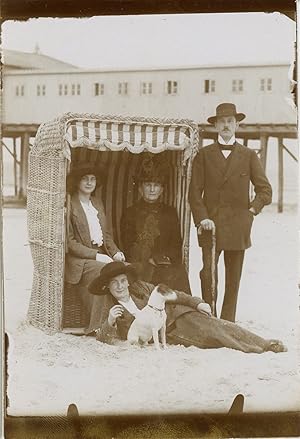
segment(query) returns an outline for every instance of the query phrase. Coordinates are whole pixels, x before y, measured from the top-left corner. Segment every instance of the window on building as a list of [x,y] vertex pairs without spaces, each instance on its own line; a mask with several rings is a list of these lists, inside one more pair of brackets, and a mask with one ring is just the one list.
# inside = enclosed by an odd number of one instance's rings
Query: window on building
[[104,95],[104,84],[102,83],[94,83],[94,94],[95,96]]
[[272,78],[261,78],[260,81],[260,91],[266,92],[267,90],[268,92],[272,91]]
[[152,83],[150,82],[142,82],[141,85],[141,94],[145,95],[149,95],[152,94]]
[[66,83],[64,86],[64,95],[67,95],[68,93],[68,86]]
[[215,91],[215,80],[206,79],[204,82],[204,93],[214,93]]
[[80,84],[77,84],[77,95],[80,95],[81,89]]
[[178,83],[179,82],[170,80],[168,81],[167,82],[167,94],[172,95],[176,95],[178,92]]
[[46,86],[44,85],[37,85],[37,96],[45,96],[46,92]]
[[15,92],[16,96],[24,96],[24,85],[18,86],[20,85],[16,86]]
[[71,89],[71,94],[74,95],[75,95],[75,84],[72,84]]
[[121,95],[127,95],[128,93],[128,83],[126,82],[120,82],[118,85],[118,94]]
[[61,84],[59,84],[59,95],[61,96],[63,93],[63,85]]
[[232,83],[232,91],[236,93],[239,93],[243,92],[244,87],[243,86],[243,80],[233,80]]

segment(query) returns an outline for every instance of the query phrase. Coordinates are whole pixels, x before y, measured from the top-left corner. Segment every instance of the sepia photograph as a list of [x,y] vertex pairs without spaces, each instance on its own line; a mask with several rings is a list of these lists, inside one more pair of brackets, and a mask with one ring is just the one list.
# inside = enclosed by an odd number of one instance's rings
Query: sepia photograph
[[6,413],[10,416],[65,416],[70,405],[74,403],[81,415],[146,415],[227,414],[238,396],[237,414],[297,412],[300,407],[299,359],[298,232],[298,157],[296,92],[296,21],[284,14],[251,12],[101,16],[86,18],[33,18],[26,21],[6,20],[2,25],[2,139],[4,326],[7,339]]

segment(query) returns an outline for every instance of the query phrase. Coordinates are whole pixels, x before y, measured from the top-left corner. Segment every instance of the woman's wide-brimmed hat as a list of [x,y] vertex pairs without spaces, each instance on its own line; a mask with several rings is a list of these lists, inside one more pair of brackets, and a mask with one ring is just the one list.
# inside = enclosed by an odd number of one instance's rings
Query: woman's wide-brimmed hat
[[216,121],[218,117],[223,117],[234,116],[238,122],[242,120],[247,116],[243,113],[237,113],[235,104],[231,103],[222,103],[217,106],[216,111],[216,115],[214,116],[209,117],[207,120],[210,124],[214,124]]
[[73,166],[70,172],[67,177],[67,191],[72,194],[77,190],[80,179],[86,175],[95,175],[97,183],[97,187],[102,185],[105,180],[106,176],[106,172],[104,166],[99,164],[100,165],[94,165],[85,163],[83,164]]
[[134,183],[151,182],[156,182],[162,184],[164,184],[166,181],[170,171],[170,166],[169,166],[165,156],[161,153],[156,155],[150,153],[145,155],[134,177]]
[[89,284],[88,289],[91,294],[98,295],[104,295],[108,293],[108,285],[111,280],[115,277],[122,274],[129,276],[131,282],[138,279],[138,270],[136,266],[132,264],[121,262],[115,262],[109,263],[102,268],[99,275]]

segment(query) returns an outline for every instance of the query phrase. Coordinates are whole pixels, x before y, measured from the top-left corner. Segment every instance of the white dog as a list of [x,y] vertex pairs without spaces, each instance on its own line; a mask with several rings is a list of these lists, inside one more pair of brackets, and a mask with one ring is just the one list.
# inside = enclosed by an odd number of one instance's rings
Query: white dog
[[164,284],[158,284],[153,290],[149,298],[148,303],[138,314],[132,324],[128,332],[127,339],[131,344],[147,344],[152,337],[154,342],[155,347],[158,351],[160,349],[159,340],[159,332],[160,334],[163,348],[166,348],[166,321],[165,302],[168,300],[172,300],[176,299],[176,293]]

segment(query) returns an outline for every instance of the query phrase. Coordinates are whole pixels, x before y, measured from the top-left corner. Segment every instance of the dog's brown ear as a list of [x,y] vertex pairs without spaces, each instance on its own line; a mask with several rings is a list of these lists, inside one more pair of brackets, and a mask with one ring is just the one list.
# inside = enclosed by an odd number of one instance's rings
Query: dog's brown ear
[[169,294],[173,292],[173,290],[167,286],[168,285],[162,284],[161,283],[157,285],[157,290],[160,294],[164,295]]

